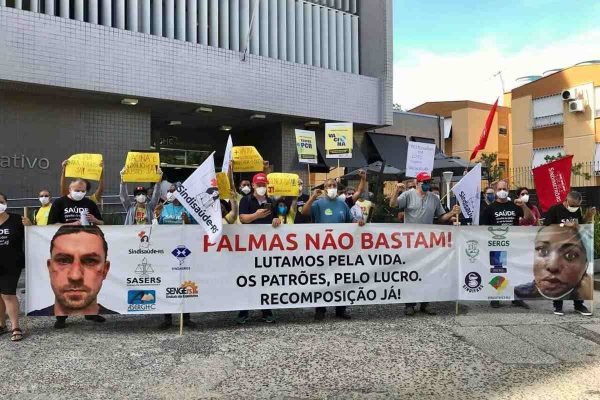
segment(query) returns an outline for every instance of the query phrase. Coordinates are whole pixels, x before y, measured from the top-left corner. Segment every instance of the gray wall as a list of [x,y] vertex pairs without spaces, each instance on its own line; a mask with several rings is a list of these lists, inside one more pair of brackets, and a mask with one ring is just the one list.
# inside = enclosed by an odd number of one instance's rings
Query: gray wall
[[434,139],[437,146],[439,147],[440,143],[440,131],[443,132],[443,118],[438,119],[437,117],[430,116],[412,113],[394,111],[393,116],[393,125],[386,127],[373,130],[378,133],[382,133],[406,136],[409,141],[411,137],[416,137]]
[[97,25],[0,6],[0,80],[14,81],[126,95],[130,97],[148,97],[306,117],[378,125],[391,124],[392,84],[391,0],[378,0],[361,3],[362,60],[372,59],[361,66],[367,76],[344,73],[249,54],[247,61],[241,61],[239,52],[232,51]]
[[[37,95],[6,90],[0,90],[0,131],[2,135],[2,145],[0,149],[0,156],[26,155],[32,163],[34,158],[47,158],[49,162],[49,169],[31,168],[0,167],[0,191],[5,193],[10,197],[37,197],[37,191],[44,188],[50,189],[53,194],[58,195],[60,169],[62,161],[72,154],[81,152],[102,153],[104,157],[106,184],[105,194],[118,194],[119,171],[124,164],[127,151],[131,149],[147,149],[150,145],[150,114],[138,108],[111,105],[101,102],[64,97]],[[93,182],[94,190],[98,183]]]

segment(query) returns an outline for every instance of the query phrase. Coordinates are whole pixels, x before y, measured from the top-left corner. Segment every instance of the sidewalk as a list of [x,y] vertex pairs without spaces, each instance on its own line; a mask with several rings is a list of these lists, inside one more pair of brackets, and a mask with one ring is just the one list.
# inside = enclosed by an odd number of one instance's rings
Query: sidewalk
[[394,398],[443,399],[600,399],[600,314],[587,318],[571,313],[572,305],[565,302],[565,317],[553,316],[550,302],[529,302],[533,310],[527,311],[507,305],[495,311],[483,302],[461,305],[461,315],[454,316],[455,303],[432,304],[440,315],[404,317],[402,305],[351,307],[352,321],[337,321],[330,310],[324,323],[314,323],[311,309],[276,310],[277,324],[267,325],[259,321],[259,313],[255,312],[247,326],[239,327],[234,324],[235,313],[195,314],[192,319],[200,325],[179,337],[177,327],[165,333],[156,330],[160,317],[109,316],[106,324],[96,324],[79,317],[68,319],[68,328],[62,331],[53,330],[53,318],[29,318],[26,323],[29,333],[22,343],[9,343],[7,335],[0,338],[0,392],[5,398],[54,399],[74,398],[83,399],[130,398],[161,399],[232,398],[301,398],[366,399]]

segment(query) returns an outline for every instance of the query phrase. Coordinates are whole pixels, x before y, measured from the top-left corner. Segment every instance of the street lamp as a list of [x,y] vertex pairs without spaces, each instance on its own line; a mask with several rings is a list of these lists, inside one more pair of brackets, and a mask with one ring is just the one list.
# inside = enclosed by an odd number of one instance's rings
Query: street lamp
[[444,171],[443,174],[443,179],[446,184],[446,189],[447,205],[448,211],[450,208],[450,184],[453,176],[453,172],[451,171]]

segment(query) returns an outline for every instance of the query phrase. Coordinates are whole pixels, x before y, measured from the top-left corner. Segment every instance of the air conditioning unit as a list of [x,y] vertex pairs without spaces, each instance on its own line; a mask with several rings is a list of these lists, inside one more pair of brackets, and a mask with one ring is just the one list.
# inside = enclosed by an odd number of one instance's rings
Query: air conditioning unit
[[569,112],[575,113],[576,112],[582,112],[584,111],[584,107],[583,100],[575,100],[569,102]]
[[577,100],[577,95],[575,89],[566,89],[562,91],[561,96],[563,100],[564,101],[568,101]]

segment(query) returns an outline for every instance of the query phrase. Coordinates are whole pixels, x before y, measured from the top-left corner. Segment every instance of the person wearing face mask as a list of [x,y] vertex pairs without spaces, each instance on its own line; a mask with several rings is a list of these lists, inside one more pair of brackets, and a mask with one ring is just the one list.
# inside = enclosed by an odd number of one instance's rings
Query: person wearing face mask
[[36,212],[34,216],[35,225],[44,226],[48,224],[48,219],[52,204],[51,203],[51,196],[49,190],[41,190],[39,193],[39,199],[41,206]]
[[[580,224],[589,223],[593,223],[597,208],[593,207],[587,212],[585,218],[581,209],[582,198],[581,193],[574,191],[570,191],[564,202],[551,207],[544,216],[544,226],[556,225],[567,226],[571,227]],[[574,309],[582,315],[591,315],[582,300],[574,300]],[[564,315],[563,308],[563,300],[553,300],[554,314],[560,316]]]
[[530,202],[529,190],[525,187],[521,187],[516,189],[516,197],[526,204],[530,210],[532,214],[532,220],[526,220],[523,218],[521,218],[519,224],[522,226],[537,226],[539,221],[541,217],[541,214],[538,208]]
[[[513,202],[509,201],[508,196],[509,193],[507,181],[501,180],[495,184],[496,200],[487,207],[480,215],[480,225],[497,226],[518,226],[521,220],[530,221],[534,218],[531,211],[521,199],[517,199]],[[529,306],[521,300],[514,300],[512,304],[529,310]],[[495,300],[490,303],[493,308],[500,308],[500,302]]]
[[[60,198],[55,200],[51,208],[48,218],[48,224],[77,225],[87,224],[104,225],[100,211],[96,203],[90,199],[86,197],[86,182],[81,179],[74,179],[69,186],[69,194]],[[66,326],[66,316],[56,316],[55,329],[64,329]],[[85,319],[101,323],[106,321],[103,316],[86,315]]]
[[295,224],[296,215],[297,211],[296,199],[292,199],[287,197],[282,197],[276,201],[275,206],[276,213],[281,225],[282,224]]
[[[89,195],[89,199],[93,201],[94,203],[99,204],[101,200],[104,190],[104,170],[102,170],[96,191],[93,194]],[[62,169],[60,183],[60,193],[64,196],[69,195],[69,186],[67,186],[67,179],[65,174],[66,170],[66,166],[68,165],[69,160],[64,160],[62,163]],[[89,181],[85,179],[82,180],[85,182],[86,188],[86,193],[89,194],[91,190],[91,185]],[[103,163],[100,165],[103,167]]]
[[366,190],[367,184],[367,180],[366,182],[367,175],[366,171],[361,169],[357,172],[360,178],[359,184],[356,190],[352,187],[347,187],[339,194],[339,198],[344,201],[345,201],[348,207],[351,208],[353,207],[359,198],[361,193]]
[[354,207],[351,210],[356,208],[357,206],[361,213],[356,215],[361,217],[355,219],[362,219],[367,223],[371,221],[371,218],[375,210],[375,206],[371,200],[370,202],[370,195],[366,192],[362,192]]
[[[23,339],[23,332],[19,324],[19,303],[16,294],[17,285],[22,271],[25,265],[25,257],[23,249],[24,239],[24,226],[32,225],[28,218],[7,212],[7,203],[8,199],[6,195],[0,193],[0,335],[10,332],[10,340],[14,342],[19,341]],[[9,317],[12,329],[9,331],[6,324],[6,314]]]
[[[323,192],[319,189],[315,190],[303,208],[302,213],[306,216],[311,216],[314,222],[327,224],[338,223],[348,223],[357,222],[360,226],[364,226],[365,222],[361,219],[354,219],[346,202],[338,198],[337,187],[336,181],[332,179],[328,179],[324,184],[326,196],[322,197]],[[336,306],[336,317],[342,319],[352,319],[346,312],[346,306]],[[326,311],[326,307],[319,307],[316,309],[315,320],[320,321],[324,319]]]
[[[134,196],[135,202],[132,202],[129,197],[126,183],[124,183],[122,178],[124,170],[121,171],[120,192],[119,197],[124,208],[127,212],[124,225],[146,225],[152,224],[153,212],[160,199],[160,190],[153,190],[153,196],[148,200],[148,190],[142,186],[136,187],[134,191]],[[159,168],[159,172],[162,181],[162,172]]]
[[[426,172],[419,172],[416,178],[416,189],[412,190],[408,190],[401,194],[394,202],[400,210],[404,212],[405,223],[410,224],[433,224],[436,217],[437,222],[443,224],[448,223],[453,217],[457,217],[460,213],[460,207],[456,204],[450,212],[446,212],[442,206],[440,199],[431,193],[431,184],[432,178],[430,174]],[[407,303],[405,307],[405,314],[412,317],[416,312],[416,303]],[[426,314],[433,315],[436,313],[427,306],[430,304],[425,302],[420,304],[420,311]],[[392,199],[389,203],[392,204]]]

